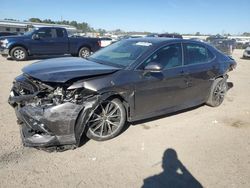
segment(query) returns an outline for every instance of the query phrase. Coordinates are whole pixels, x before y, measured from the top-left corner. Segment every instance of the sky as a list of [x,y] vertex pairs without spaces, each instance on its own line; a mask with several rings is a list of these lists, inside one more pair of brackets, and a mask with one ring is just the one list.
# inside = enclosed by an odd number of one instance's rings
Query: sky
[[240,34],[244,32],[250,32],[250,24],[249,20],[250,10],[250,0],[164,0],[91,0],[0,0],[0,19],[8,18],[20,20],[27,20],[32,17],[43,19],[49,19],[57,21],[62,19],[71,21],[74,20],[78,22],[86,22],[96,29],[100,28],[110,30],[121,29],[127,31],[145,31],[162,33],[166,32],[189,33],[194,33],[199,32],[205,34],[223,34],[227,33],[236,34]]

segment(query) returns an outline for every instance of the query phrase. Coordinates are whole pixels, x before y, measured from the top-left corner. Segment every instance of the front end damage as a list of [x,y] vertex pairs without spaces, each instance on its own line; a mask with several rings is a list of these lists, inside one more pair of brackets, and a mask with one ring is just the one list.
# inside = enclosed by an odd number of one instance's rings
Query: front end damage
[[14,82],[9,99],[9,103],[15,110],[18,121],[20,125],[22,139],[24,146],[36,147],[40,147],[44,148],[52,146],[66,146],[64,145],[78,146],[80,142],[80,138],[84,131],[86,122],[87,122],[93,111],[101,101],[101,96],[95,92],[85,88],[76,88],[70,89],[68,84],[60,85],[47,83],[43,83],[26,75],[19,75]]

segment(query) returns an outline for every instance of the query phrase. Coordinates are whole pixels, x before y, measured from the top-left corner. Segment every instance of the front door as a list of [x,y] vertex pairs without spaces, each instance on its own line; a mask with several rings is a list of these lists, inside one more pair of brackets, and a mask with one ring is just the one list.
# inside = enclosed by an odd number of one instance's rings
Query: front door
[[41,28],[35,33],[38,37],[31,40],[30,44],[31,48],[30,47],[31,53],[32,54],[46,55],[53,54],[64,54],[68,53],[68,40],[67,35],[65,30],[58,28],[57,29],[53,28]]
[[[183,75],[183,68],[182,64],[183,60],[182,55],[182,47],[180,43],[175,44],[171,44],[162,48],[158,50],[141,65],[138,72],[140,78],[136,84],[135,93],[135,111],[138,117],[143,117],[152,116],[155,114],[159,114],[169,109],[177,108],[182,105],[185,101],[184,92],[187,87],[187,84],[184,76]],[[162,65],[163,69],[161,72],[154,73],[154,72],[145,73],[144,68],[151,62],[155,62]]]

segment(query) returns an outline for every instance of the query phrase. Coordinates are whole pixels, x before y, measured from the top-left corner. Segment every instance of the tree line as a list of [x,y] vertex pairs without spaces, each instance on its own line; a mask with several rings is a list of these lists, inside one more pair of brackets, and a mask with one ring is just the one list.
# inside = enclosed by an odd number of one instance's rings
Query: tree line
[[[40,23],[57,24],[70,25],[76,28],[82,32],[97,32],[101,34],[99,35],[102,35],[108,32],[104,29],[95,29],[88,24],[87,22],[83,22],[71,21],[64,20],[60,21],[54,21],[50,19],[44,19],[44,20],[37,18],[31,18],[27,21],[33,22]],[[142,32],[134,31],[126,32],[120,29],[117,29],[111,32],[118,34],[150,34],[151,32],[144,31]],[[244,32],[243,31],[242,36],[250,36],[250,32]],[[205,35],[206,34],[201,34],[200,32],[196,32],[194,35],[199,36]],[[19,21],[14,19],[9,19],[5,18],[4,20],[17,21]],[[230,36],[229,32],[228,34],[223,34],[226,36]],[[185,35],[192,35],[194,34],[182,34]],[[180,33],[175,33],[178,34]]]
[[[95,32],[95,29],[91,27],[88,23],[84,22],[78,23],[80,22],[74,21],[69,21],[65,20],[59,21],[54,21],[50,19],[46,19],[42,20],[38,18],[31,18],[27,21],[39,23],[57,24],[69,25],[73,26],[79,30],[81,30],[83,32]],[[102,32],[104,32],[103,30]]]
[[[67,20],[59,21],[53,21],[50,19],[46,19],[42,20],[38,18],[31,18],[27,21],[40,23],[57,24],[61,24],[74,26],[74,27],[83,32],[97,32],[101,35],[102,35],[108,32],[104,29],[95,29],[88,24],[89,23],[83,22],[80,23],[76,21],[65,21]],[[137,31],[126,32],[120,29],[115,29],[117,30],[112,31],[113,33],[118,34],[150,34],[150,32],[135,32]]]

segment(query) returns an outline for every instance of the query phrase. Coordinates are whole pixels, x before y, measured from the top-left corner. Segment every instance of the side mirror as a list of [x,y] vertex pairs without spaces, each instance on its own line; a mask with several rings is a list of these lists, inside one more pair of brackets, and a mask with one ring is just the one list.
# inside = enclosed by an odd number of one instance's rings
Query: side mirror
[[33,40],[39,40],[40,38],[38,34],[33,34],[32,37]]
[[163,67],[162,65],[156,62],[152,62],[150,63],[143,69],[147,72],[152,72],[157,73],[162,71]]

